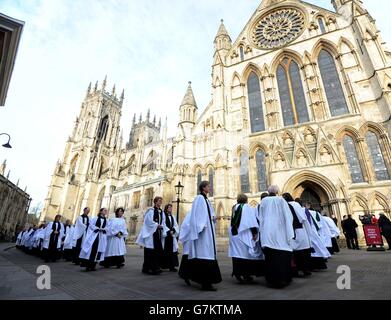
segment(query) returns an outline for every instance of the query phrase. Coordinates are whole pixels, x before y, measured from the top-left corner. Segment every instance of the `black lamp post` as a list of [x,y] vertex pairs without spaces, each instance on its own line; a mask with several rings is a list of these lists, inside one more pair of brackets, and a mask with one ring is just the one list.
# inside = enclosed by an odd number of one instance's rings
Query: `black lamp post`
[[180,199],[182,196],[184,186],[182,185],[180,181],[179,181],[177,185],[175,187],[177,198],[177,221],[179,224],[179,211]]
[[2,145],[3,147],[8,148],[12,148],[10,144],[10,142],[9,144],[11,138],[9,134],[5,133],[0,133],[0,137],[1,135],[5,135],[8,136],[8,142]]

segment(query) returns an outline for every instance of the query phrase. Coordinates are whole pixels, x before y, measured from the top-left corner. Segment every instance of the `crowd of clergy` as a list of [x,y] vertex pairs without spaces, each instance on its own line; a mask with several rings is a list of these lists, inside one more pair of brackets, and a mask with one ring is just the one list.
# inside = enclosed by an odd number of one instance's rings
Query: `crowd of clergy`
[[[278,186],[270,186],[267,193],[262,194],[259,205],[254,208],[249,205],[247,196],[243,194],[238,195],[237,202],[232,208],[231,224],[229,228],[229,242],[228,255],[232,260],[232,277],[242,284],[252,283],[255,277],[265,277],[267,285],[274,288],[283,288],[290,284],[293,277],[308,277],[315,271],[327,269],[327,261],[335,253],[340,251],[337,242],[340,232],[333,219],[314,210],[311,203],[304,203],[299,199],[294,199],[287,193],[280,196]],[[154,205],[145,212],[142,228],[135,242],[144,248],[144,259],[141,272],[150,275],[159,275],[165,270],[178,273],[189,287],[194,283],[199,284],[202,290],[211,291],[217,290],[215,285],[223,281],[217,259],[216,235],[215,231],[216,217],[213,207],[208,197],[210,186],[208,180],[199,184],[199,193],[194,200],[180,227],[172,212],[173,207],[170,203],[162,209],[163,199],[159,197],[154,198]],[[90,209],[86,208],[73,226],[69,220],[64,224],[60,222],[61,216],[56,216],[54,221],[44,225],[23,230],[17,237],[16,246],[24,251],[41,257],[47,263],[62,259],[81,266],[87,271],[95,271],[98,263],[105,268],[114,267],[121,268],[125,264],[127,230],[123,207],[115,210],[115,218],[108,218],[108,210],[103,207],[95,218],[89,218]],[[179,246],[178,241],[182,243],[182,255],[180,266],[178,256]]]
[[102,208],[96,218],[89,218],[90,208],[85,208],[82,215],[77,220],[74,226],[69,219],[65,224],[61,223],[61,215],[57,215],[53,222],[36,227],[27,228],[19,233],[16,242],[16,247],[28,253],[42,258],[46,263],[55,262],[60,259],[66,260],[82,267],[87,271],[96,271],[96,267],[97,263],[106,268],[114,266],[118,268],[123,267],[125,262],[126,248],[125,241],[128,234],[125,220],[123,217],[124,212],[123,208],[117,208],[114,218],[108,219],[108,213],[107,209]]
[[[244,284],[253,282],[255,277],[264,276],[269,287],[282,288],[290,284],[293,277],[308,277],[315,271],[327,269],[327,261],[334,253],[339,252],[337,240],[341,232],[333,219],[314,210],[311,203],[302,203],[300,199],[294,199],[287,192],[280,197],[278,186],[270,186],[267,193],[263,194],[259,205],[255,208],[250,206],[246,195],[240,194],[232,209],[231,224],[229,230],[229,244],[228,255],[232,260],[233,270],[231,275]],[[199,284],[202,290],[215,291],[214,285],[220,283],[222,279],[217,259],[216,237],[215,230],[216,216],[208,197],[210,186],[209,182],[205,181],[199,185],[199,193],[192,203],[192,208],[186,215],[180,228],[172,214],[168,217],[162,209],[162,197],[155,198],[154,206],[145,213],[143,226],[136,242],[144,248],[144,263],[141,272],[152,275],[159,275],[165,267],[175,272],[178,265],[178,239],[184,247],[178,275],[191,287],[192,282]]]

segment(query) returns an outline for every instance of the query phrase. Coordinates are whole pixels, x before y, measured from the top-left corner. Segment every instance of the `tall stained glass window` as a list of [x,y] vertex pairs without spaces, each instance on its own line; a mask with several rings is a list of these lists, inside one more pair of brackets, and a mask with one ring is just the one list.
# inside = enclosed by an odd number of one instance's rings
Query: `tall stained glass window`
[[338,74],[334,58],[329,52],[325,50],[321,50],[318,59],[318,63],[322,79],[323,85],[326,95],[330,110],[331,116],[339,116],[347,114],[349,112],[345,97],[340,80]]
[[252,71],[248,79],[247,86],[248,90],[249,108],[250,113],[251,131],[253,133],[265,131],[265,128],[263,112],[262,98],[260,88],[260,84],[258,76]]
[[277,79],[284,124],[286,126],[294,125],[295,124],[309,122],[309,116],[306,102],[299,68],[296,62],[289,58],[285,58],[278,67],[277,72]]
[[390,180],[390,176],[386,165],[381,147],[379,143],[377,135],[374,133],[369,131],[366,135],[366,140],[372,164],[375,171],[375,175],[377,180],[382,181],[386,180]]
[[345,152],[351,177],[353,183],[359,183],[364,182],[364,178],[363,176],[362,169],[359,157],[358,156],[356,145],[352,137],[348,135],[345,135],[343,142],[343,144]]

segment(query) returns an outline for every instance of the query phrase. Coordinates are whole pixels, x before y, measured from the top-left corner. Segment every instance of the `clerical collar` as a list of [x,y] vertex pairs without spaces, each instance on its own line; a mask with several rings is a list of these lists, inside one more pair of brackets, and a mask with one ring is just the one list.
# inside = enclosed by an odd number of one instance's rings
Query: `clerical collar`
[[274,193],[269,193],[270,198],[271,197],[273,197],[278,196]]

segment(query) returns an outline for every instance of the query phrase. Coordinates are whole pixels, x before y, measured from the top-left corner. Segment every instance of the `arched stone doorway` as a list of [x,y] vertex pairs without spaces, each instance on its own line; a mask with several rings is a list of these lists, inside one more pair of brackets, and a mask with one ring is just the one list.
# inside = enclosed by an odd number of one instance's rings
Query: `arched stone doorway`
[[336,189],[329,179],[317,173],[306,171],[305,172],[301,172],[289,179],[284,188],[284,192],[290,192],[294,198],[300,198],[304,202],[311,202],[316,210],[327,213],[329,215],[335,214],[336,216],[340,215],[336,211],[332,204],[335,203],[336,195]]
[[304,202],[302,203],[311,202],[314,209],[320,212],[325,211],[329,213],[328,209],[329,199],[327,194],[322,187],[315,183],[307,180],[300,184],[293,190],[292,195],[295,198],[299,198]]

